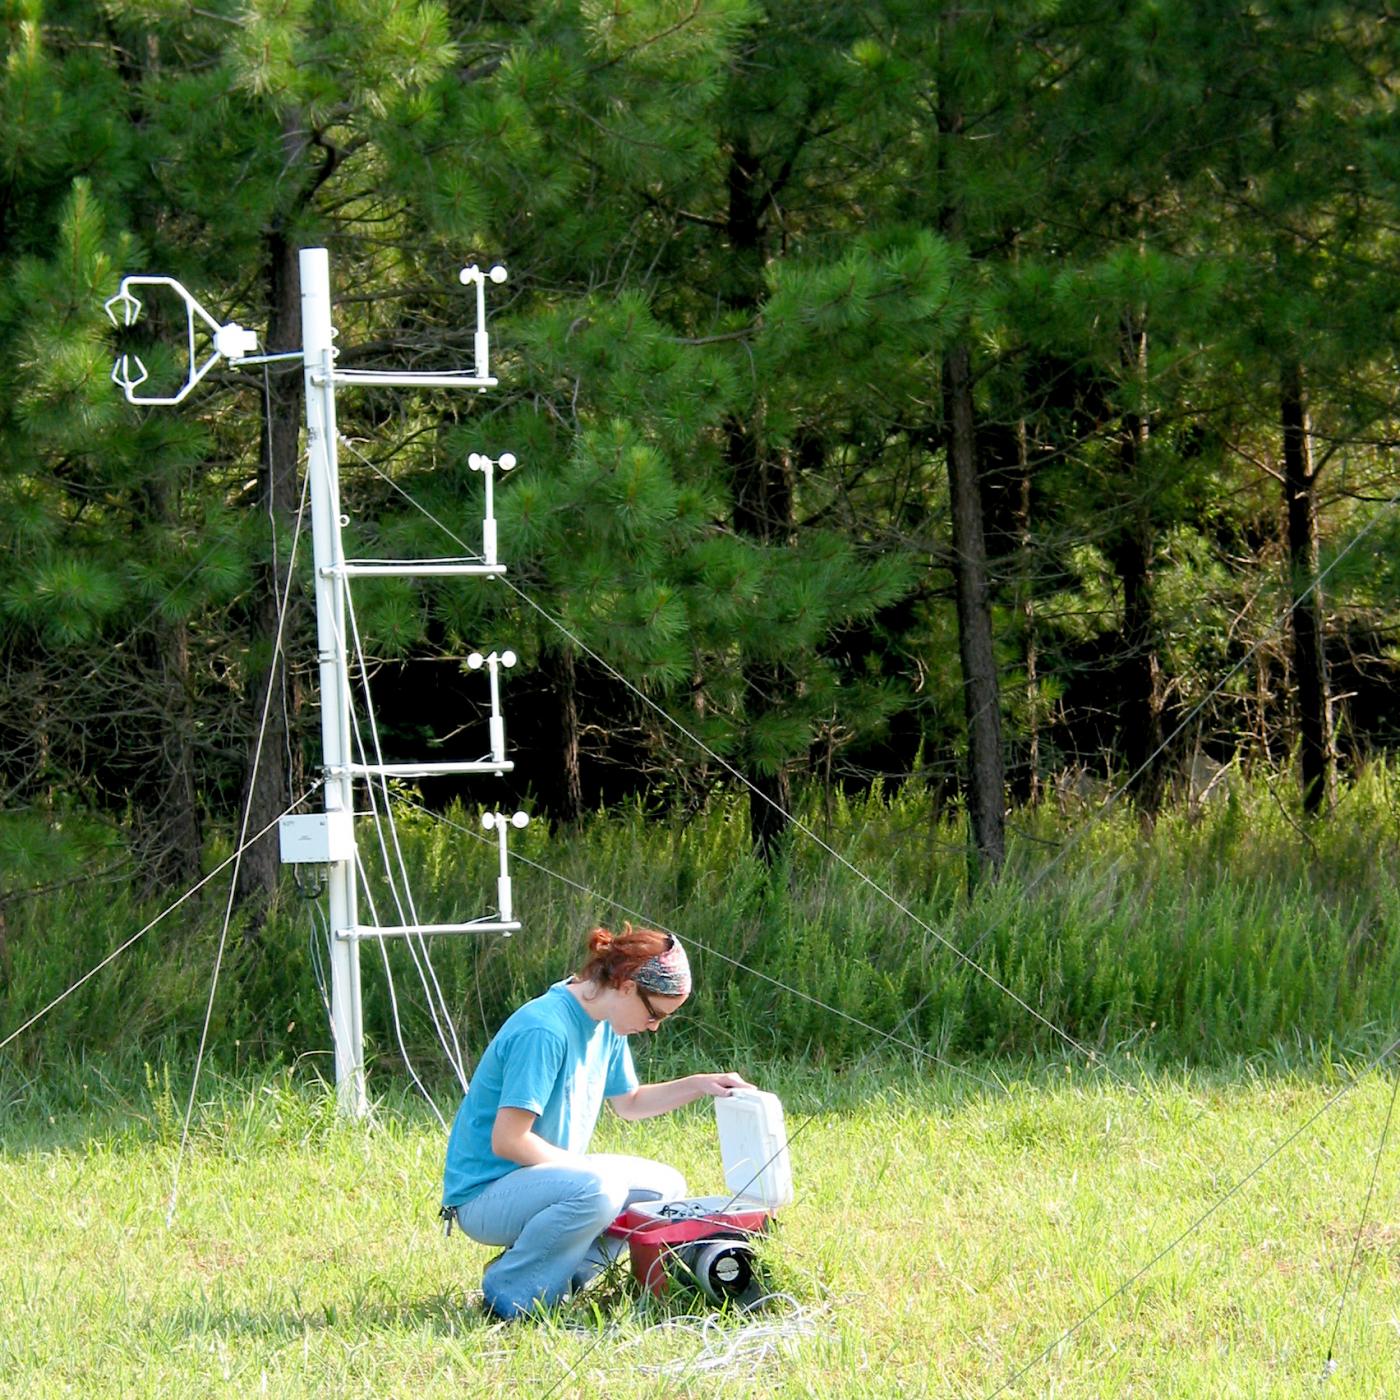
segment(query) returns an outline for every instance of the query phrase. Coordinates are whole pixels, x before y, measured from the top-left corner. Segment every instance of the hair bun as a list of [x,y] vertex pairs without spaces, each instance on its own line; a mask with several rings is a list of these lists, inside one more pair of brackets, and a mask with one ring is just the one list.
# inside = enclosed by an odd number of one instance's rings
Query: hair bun
[[629,920],[623,924],[620,932],[614,932],[602,926],[593,927],[586,940],[590,958],[575,974],[577,980],[605,987],[615,987],[634,977],[639,968],[680,945],[672,935],[655,930],[634,928]]

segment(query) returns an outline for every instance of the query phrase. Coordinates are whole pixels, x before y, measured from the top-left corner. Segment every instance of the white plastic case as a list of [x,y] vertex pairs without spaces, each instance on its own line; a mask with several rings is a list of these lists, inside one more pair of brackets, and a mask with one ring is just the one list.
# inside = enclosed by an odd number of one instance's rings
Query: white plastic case
[[792,1174],[782,1103],[775,1094],[751,1088],[735,1089],[730,1096],[714,1099],[726,1185],[736,1200],[735,1209],[750,1203],[775,1211],[793,1200]]

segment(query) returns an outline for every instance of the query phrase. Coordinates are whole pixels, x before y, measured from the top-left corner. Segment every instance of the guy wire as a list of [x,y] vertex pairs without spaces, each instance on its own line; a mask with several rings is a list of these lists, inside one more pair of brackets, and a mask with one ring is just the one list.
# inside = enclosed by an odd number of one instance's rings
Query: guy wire
[[[643,692],[574,634],[561,622],[506,577],[501,580],[523,601],[650,708],[657,713],[751,791],[755,792],[799,830],[906,916],[946,946],[973,969],[996,985],[1034,1017],[1043,1023],[1093,1063],[1107,1069],[1116,1078],[1126,1082],[1094,1052],[1083,1046],[1036,1011],[969,956],[932,928],[827,843],[795,815],[787,812],[779,803],[761,791],[742,774]],[[1301,594],[1291,601],[1280,617],[1212,689],[1120,788],[1113,793],[1035,878],[1030,888],[1038,886],[1084,838],[1109,808],[1124,794],[1139,775],[1182,731],[1200,711],[1223,687],[1229,680],[1258,650],[1272,633],[1280,629],[1296,609],[1314,592],[1345,557],[1375,526],[1384,515],[1400,501],[1400,491],[1397,491],[1372,518],[1365,523]],[[1071,1326],[1051,1347],[1074,1333],[1105,1306],[1124,1291],[1190,1234],[1287,1146],[1350,1089],[1352,1084],[1332,1098],[1301,1127],[1273,1149],[1226,1193],[1090,1313]],[[466,547],[456,534],[418,503],[411,494],[384,473],[367,457],[346,440],[352,452],[412,505],[436,524],[462,547]],[[992,1395],[998,1394],[1048,1353],[1048,1349],[1038,1355]],[[919,1009],[932,993],[931,989],[922,999],[907,1011],[900,1024]],[[972,947],[974,953],[992,930],[987,930]],[[1376,1063],[1390,1053],[1391,1046],[1377,1059]],[[809,1119],[800,1126],[807,1126]]]
[[[972,958],[993,930],[985,930],[966,953],[936,931],[818,835],[808,825],[759,788],[589,646],[504,575],[500,581],[585,654],[715,762],[904,915],[926,931],[1092,1063],[1104,1068],[1121,1082],[1128,1083],[1094,1051],[1082,1045],[1015,994]],[[1287,620],[1400,499],[1398,490],[1352,537],[1302,593],[1293,599],[1278,618],[1119,788],[1115,790],[1031,881],[1026,890],[1028,894],[1042,884],[1151,764]],[[452,529],[426,509],[413,496],[342,435],[341,441],[355,456],[463,549],[469,548]],[[915,1014],[933,993],[931,989],[907,1014]]]
[[167,1230],[172,1225],[178,1197],[179,1179],[188,1138],[197,1086],[207,1045],[213,1007],[235,901],[243,851],[247,848],[246,836],[251,813],[279,664],[285,669],[283,640],[310,480],[309,470],[304,475],[288,561],[285,585],[279,599],[270,670],[267,679],[239,833],[239,844],[233,866],[191,1085],[172,1173],[171,1188],[165,1219]]
[[[1091,1063],[1103,1065],[1100,1057],[1038,1011],[988,970],[965,953],[824,840],[808,825],[760,790],[729,762],[715,752],[678,720],[655,702],[538,603],[506,577],[500,576],[500,582],[574,644],[729,773],[759,795],[796,828],[908,919],[934,938],[952,953]],[[454,532],[424,509],[411,495],[378,468],[372,461],[342,437],[348,449],[460,545],[467,548]],[[1110,1066],[1103,1066],[1117,1078],[1122,1079]]]
[[[970,1078],[986,1088],[999,1092],[1002,1086],[909,1040],[900,1039],[896,1033],[885,1031],[857,1017],[736,958],[688,933],[686,942],[746,973],[769,983],[784,992],[810,1004],[957,1074]],[[663,922],[652,920],[645,912],[637,910],[615,898],[601,893],[520,853],[512,852],[511,861],[530,867],[588,897],[661,932],[681,937]],[[397,800],[443,825],[460,832],[482,844],[491,845],[490,839],[478,832],[401,794]]]
[[241,856],[244,851],[274,828],[279,821],[307,800],[323,785],[324,779],[317,779],[286,809],[227,856],[217,865],[187,889],[160,913],[108,954],[22,1024],[0,1041],[1,1051],[45,1016],[211,882]]
[[[1235,1195],[1267,1165],[1356,1087],[1362,1076],[1356,1075],[1309,1116],[1307,1120],[1276,1145],[1242,1177],[1237,1180],[1224,1194],[1203,1211],[1126,1280],[1092,1309],[1073,1323],[986,1396],[983,1400],[994,1400],[1100,1312],[1124,1293],[1146,1273],[1171,1252]],[[1396,1037],[1366,1065],[1362,1073],[1372,1072],[1400,1046],[1400,1037]]]
[[[992,1400],[1121,1295],[1192,1234],[1338,1102],[1352,1091],[1365,1073],[1379,1066],[1400,1044],[1398,1039],[1384,1049],[1301,1125],[1273,1147],[1260,1160],[1109,1295],[1073,1324],[986,1398]],[[888,1041],[914,1051],[917,1056],[930,1059],[944,1067],[973,1078],[986,1087],[996,1089],[1001,1087],[970,1071],[854,1017],[735,959],[705,944],[697,938],[687,935],[687,941],[704,951],[870,1031]],[[663,923],[652,920],[645,914],[522,855],[517,860],[593,899],[606,904],[663,932],[675,933]],[[428,816],[479,841],[486,841],[478,833],[409,799],[401,798],[405,803]],[[733,1192],[720,1213],[732,1206],[777,1157],[777,1152],[755,1172],[742,1189]],[[552,1395],[600,1343],[596,1341],[570,1365],[545,1397]],[[809,1114],[787,1137],[782,1147],[789,1147],[819,1115]],[[873,1047],[856,1063],[857,1070],[873,1053]],[[1400,1076],[1395,1082],[1400,1089]]]
[[1390,1129],[1395,1107],[1397,1094],[1400,1090],[1400,1073],[1392,1073],[1392,1092],[1374,1159],[1367,1193],[1363,1206],[1347,1270],[1338,1300],[1336,1314],[1329,1339],[1324,1366],[1324,1378],[1330,1374],[1334,1366],[1334,1349],[1360,1248],[1366,1221],[1375,1189],[1379,1168],[1384,1152]]

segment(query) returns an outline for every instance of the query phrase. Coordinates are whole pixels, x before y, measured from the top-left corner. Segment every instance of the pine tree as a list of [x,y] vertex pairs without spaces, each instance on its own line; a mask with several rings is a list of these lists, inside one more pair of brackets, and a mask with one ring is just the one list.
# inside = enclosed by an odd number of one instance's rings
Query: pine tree
[[[771,855],[791,800],[786,782],[819,733],[858,732],[890,712],[888,690],[842,674],[826,645],[833,629],[876,610],[910,585],[908,569],[806,516],[826,509],[837,468],[813,409],[774,332],[772,258],[830,238],[848,220],[848,201],[827,206],[815,187],[849,184],[860,161],[830,137],[857,112],[845,59],[857,9],[824,18],[820,43],[811,43],[806,11],[775,5],[760,16],[748,7],[659,5],[630,11],[626,33],[609,21],[573,27],[560,16],[527,54],[513,50],[501,66],[526,102],[534,140],[528,158],[540,191],[506,233],[509,257],[554,294],[537,298],[529,284],[503,332],[516,340],[532,413],[511,413],[500,436],[525,442],[530,463],[501,509],[529,559],[543,592],[606,659],[635,675],[713,748],[736,762],[755,790],[750,805],[755,845]],[[657,498],[656,548],[620,541],[589,503],[601,488],[590,443],[615,441],[620,432],[630,453],[653,452]],[[651,624],[619,630],[589,611],[624,594],[609,581],[625,568]],[[663,758],[687,787],[706,782],[706,764],[692,754]],[[809,356],[815,344],[835,367],[841,348],[809,335],[799,353]],[[754,87],[748,76],[756,69],[783,76],[778,86]],[[570,580],[587,563],[588,587]]]
[[201,847],[199,802],[193,787],[189,590],[179,588],[196,558],[177,506],[182,477],[200,438],[178,425],[133,421],[124,414],[108,377],[111,360],[101,303],[115,290],[116,270],[130,251],[121,220],[145,174],[123,117],[126,90],[100,45],[87,42],[91,18],[81,10],[35,8],[8,24],[9,60],[0,81],[6,190],[0,218],[0,380],[4,385],[0,430],[5,445],[0,487],[8,537],[0,581],[6,712],[16,716],[4,758],[5,777],[15,802],[48,802],[55,791],[132,814],[150,878],[180,880],[197,873]]

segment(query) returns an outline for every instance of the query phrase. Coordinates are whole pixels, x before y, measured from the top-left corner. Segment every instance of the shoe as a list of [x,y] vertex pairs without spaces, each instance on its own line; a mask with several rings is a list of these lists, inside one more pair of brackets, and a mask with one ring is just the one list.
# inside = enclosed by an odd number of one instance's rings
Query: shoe
[[503,1322],[519,1321],[519,1314],[509,1314],[499,1311],[487,1298],[484,1292],[485,1278],[490,1269],[504,1257],[505,1251],[502,1251],[488,1261],[483,1270],[483,1294],[480,1306],[483,1316],[492,1321]]
[[497,1323],[509,1323],[521,1321],[521,1315],[507,1315],[497,1310],[484,1296],[480,1302],[480,1311],[482,1315],[488,1322]]

